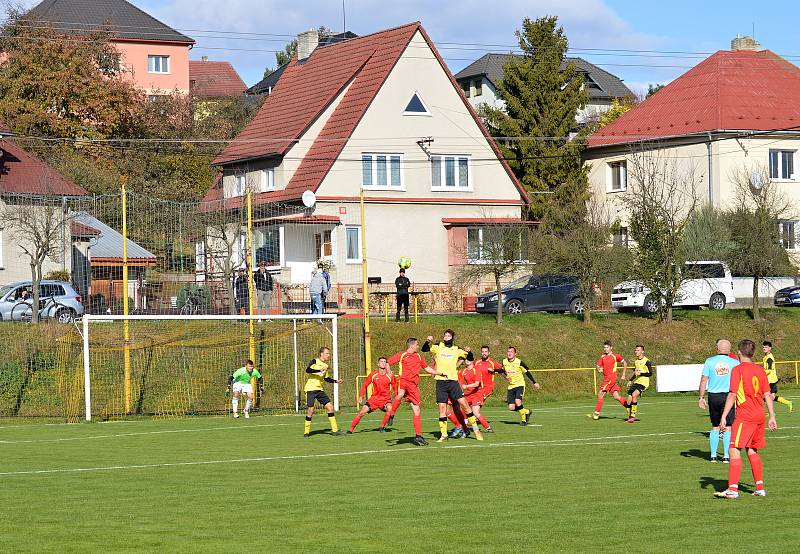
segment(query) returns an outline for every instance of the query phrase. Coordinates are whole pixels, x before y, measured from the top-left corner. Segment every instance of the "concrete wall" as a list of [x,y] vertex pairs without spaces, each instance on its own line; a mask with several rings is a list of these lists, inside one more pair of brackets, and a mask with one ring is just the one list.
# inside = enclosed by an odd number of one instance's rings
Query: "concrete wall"
[[[796,279],[791,277],[772,277],[774,278],[761,279],[759,283],[759,297],[762,299],[772,299],[776,291],[783,288],[796,285]],[[734,291],[738,304],[743,299],[753,299],[753,279],[746,277],[734,277],[733,281],[734,287]]]
[[[26,245],[30,248],[31,244],[26,236],[16,231],[13,226],[6,224],[5,228],[0,229],[0,284],[6,284],[23,280],[31,280],[30,258],[24,253],[22,246]],[[64,242],[56,259],[47,259],[43,266],[43,275],[51,271],[71,270],[72,263],[71,250],[71,240],[68,221],[65,230]],[[0,210],[12,210],[16,209],[0,201]]]
[[[167,93],[177,90],[183,93],[189,93],[189,45],[133,42],[114,41],[115,46],[122,56],[122,64],[125,70],[123,76],[132,82],[138,88],[143,90],[147,93]],[[148,55],[162,55],[169,56],[169,73],[148,73]]]

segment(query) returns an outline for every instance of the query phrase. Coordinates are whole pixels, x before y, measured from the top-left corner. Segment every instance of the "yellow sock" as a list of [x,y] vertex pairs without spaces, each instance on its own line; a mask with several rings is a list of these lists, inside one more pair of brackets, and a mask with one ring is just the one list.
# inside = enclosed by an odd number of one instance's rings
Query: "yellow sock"
[[776,400],[780,403],[786,405],[792,404],[791,403],[791,402],[784,398],[780,396],[776,396]]
[[329,415],[328,418],[330,423],[331,431],[335,433],[338,432],[338,426],[335,415]]
[[519,413],[521,420],[524,420],[526,415],[530,413],[530,411],[526,408],[522,408],[524,409],[519,410]]
[[635,418],[637,414],[638,410],[638,404],[632,404],[630,408],[630,417],[631,417]]
[[477,422],[475,416],[473,415],[468,418],[468,422],[471,428],[475,429],[476,427],[477,429]]
[[440,431],[442,436],[445,437],[447,436],[447,422],[445,421],[439,421],[439,425]]
[[306,419],[304,423],[304,434],[309,434],[311,429],[311,421],[310,419]]

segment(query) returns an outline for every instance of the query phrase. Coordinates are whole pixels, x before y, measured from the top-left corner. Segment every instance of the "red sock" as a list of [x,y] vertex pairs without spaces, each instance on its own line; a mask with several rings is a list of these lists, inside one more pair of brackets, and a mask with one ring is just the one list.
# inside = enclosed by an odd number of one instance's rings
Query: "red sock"
[[421,428],[421,416],[419,415],[414,415],[413,418],[413,424],[416,436],[420,436],[422,435]]
[[755,484],[757,490],[764,490],[763,475],[763,464],[761,458],[757,452],[748,455]]
[[361,415],[357,414],[354,418],[350,426],[350,430],[352,433],[360,421],[361,419]]
[[625,408],[627,408],[627,403],[625,398],[620,397],[620,398],[616,400]]
[[403,399],[395,398],[392,404],[391,409],[391,413],[392,415],[396,414],[397,410],[399,407],[402,400]]
[[385,427],[387,424],[387,423],[393,412],[391,411],[387,411],[384,417],[382,422],[381,427]]
[[742,462],[741,458],[731,458],[729,466],[729,479],[728,488],[734,490],[738,490],[738,485],[740,476],[742,469]]
[[455,427],[462,427],[462,425],[461,420],[457,417],[455,413],[451,411],[448,415],[448,419],[453,423]]
[[595,409],[595,413],[597,413],[599,414],[601,410],[603,405],[604,399],[603,397],[599,397]]
[[489,429],[491,427],[487,419],[482,414],[477,416],[476,416],[480,423],[485,429]]

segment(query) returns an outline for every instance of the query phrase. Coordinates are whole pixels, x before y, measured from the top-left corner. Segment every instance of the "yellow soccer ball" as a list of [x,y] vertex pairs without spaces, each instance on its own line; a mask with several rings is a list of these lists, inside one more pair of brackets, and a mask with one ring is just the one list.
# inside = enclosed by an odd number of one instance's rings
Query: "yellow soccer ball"
[[408,257],[400,257],[398,261],[398,266],[402,269],[407,269],[411,267],[412,263],[411,259]]

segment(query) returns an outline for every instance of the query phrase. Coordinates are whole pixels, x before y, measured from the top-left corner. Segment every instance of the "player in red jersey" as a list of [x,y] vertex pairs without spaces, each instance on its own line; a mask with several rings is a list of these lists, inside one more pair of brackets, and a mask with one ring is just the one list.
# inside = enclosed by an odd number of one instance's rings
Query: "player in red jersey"
[[746,448],[756,488],[753,496],[766,496],[763,480],[763,465],[757,450],[765,447],[765,418],[762,402],[766,402],[769,415],[768,426],[772,432],[777,429],[772,396],[767,376],[763,366],[752,362],[756,347],[755,343],[748,339],[740,340],[738,347],[740,363],[731,370],[730,388],[722,414],[723,421],[735,404],[736,408],[732,430],[733,440],[729,451],[730,463],[729,467],[728,486],[725,491],[714,493],[718,497],[732,499],[738,498],[739,479],[742,469],[741,449]]
[[490,357],[490,351],[488,346],[485,345],[481,347],[481,354],[480,359],[474,362],[474,365],[479,374],[482,385],[484,400],[488,398],[494,391],[494,373],[498,370],[502,369],[502,365]]
[[605,395],[610,393],[626,410],[626,420],[627,418],[627,407],[626,400],[620,395],[621,389],[617,382],[618,373],[617,364],[623,364],[623,376],[627,371],[627,363],[622,356],[613,352],[613,344],[609,341],[605,341],[603,345],[603,353],[598,360],[597,365],[597,371],[603,373],[603,380],[598,395],[598,400],[594,412],[589,416],[595,420],[599,419],[604,400]]
[[[350,426],[348,434],[352,434],[363,416],[375,410],[382,410],[386,412],[378,432],[385,432],[386,424],[391,415],[391,394],[393,390],[397,394],[397,381],[388,364],[386,356],[378,358],[378,369],[370,373],[366,378],[359,392],[358,404],[364,404],[360,411],[354,418]],[[371,384],[373,391],[366,404],[363,400],[368,388]]]
[[391,414],[386,425],[391,427],[397,410],[403,398],[411,404],[415,434],[414,445],[423,446],[428,444],[421,431],[420,396],[418,387],[420,370],[424,370],[433,375],[436,371],[428,367],[424,358],[418,353],[419,347],[418,339],[412,337],[407,340],[407,347],[405,351],[397,353],[388,360],[389,365],[400,364],[399,388],[391,408]]
[[[485,400],[485,394],[480,373],[475,364],[472,360],[465,360],[465,367],[459,370],[458,375],[458,381],[464,393],[465,398],[472,409],[473,414],[481,423],[488,432],[494,432],[487,420],[480,413],[480,409]],[[450,405],[448,412],[448,417],[455,427],[448,436],[451,438],[463,438],[469,436],[468,426],[463,411],[457,406]]]

